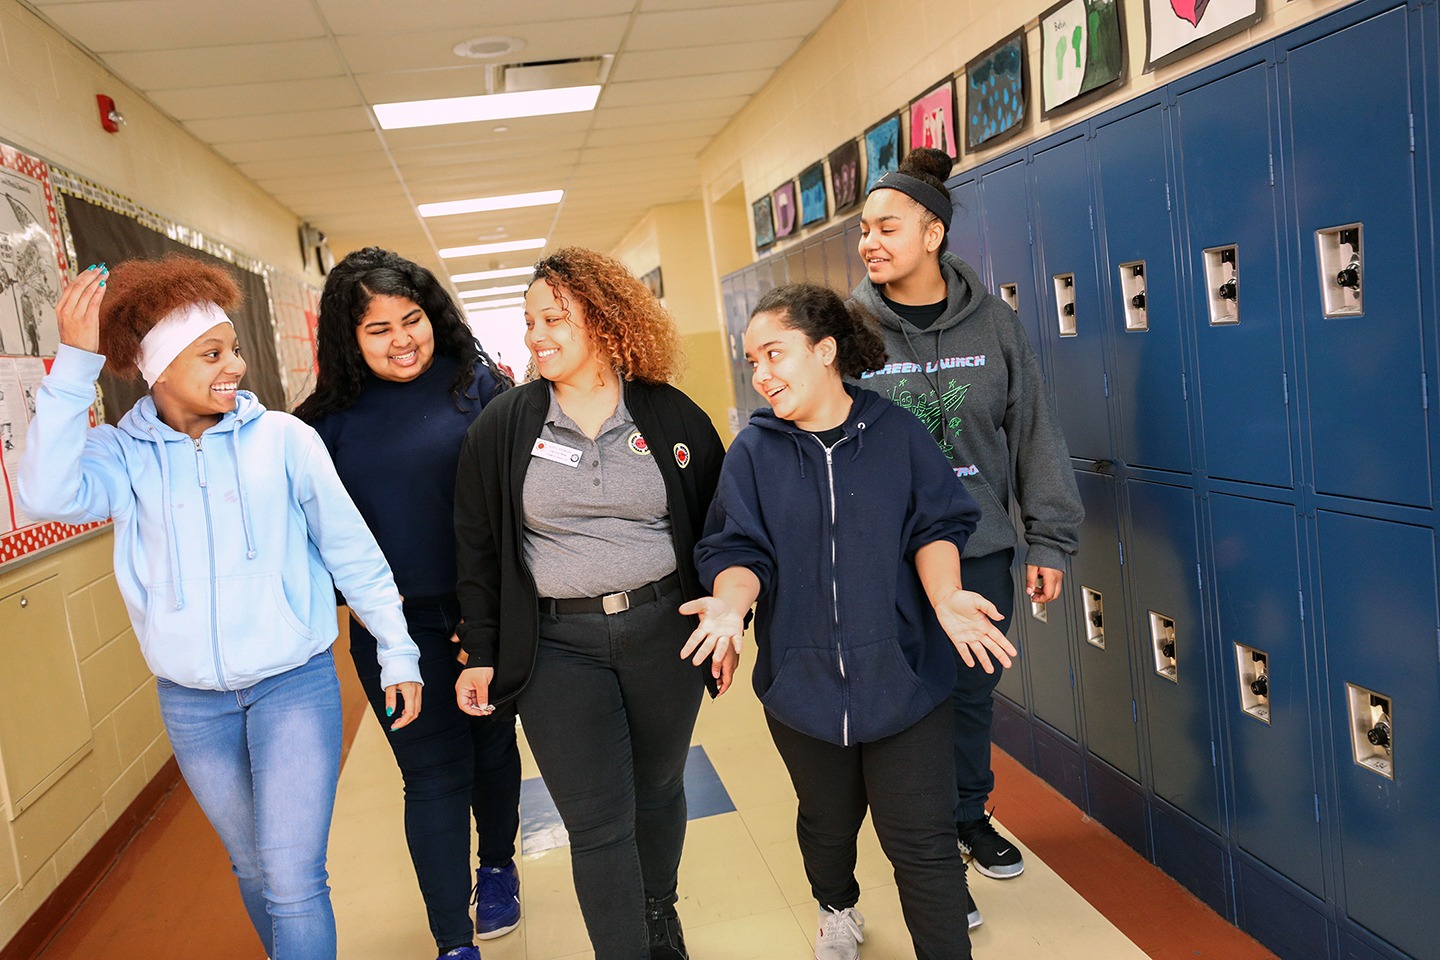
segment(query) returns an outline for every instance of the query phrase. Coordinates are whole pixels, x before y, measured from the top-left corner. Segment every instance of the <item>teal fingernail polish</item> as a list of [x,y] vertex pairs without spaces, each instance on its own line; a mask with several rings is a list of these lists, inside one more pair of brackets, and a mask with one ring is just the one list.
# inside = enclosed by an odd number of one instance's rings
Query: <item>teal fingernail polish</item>
[[387,706],[386,713],[387,717],[393,717],[395,711],[393,706]]
[[99,287],[103,288],[106,284],[106,280],[102,279],[99,284]]
[[96,269],[96,265],[92,263],[92,265],[87,266],[86,271],[93,271]]

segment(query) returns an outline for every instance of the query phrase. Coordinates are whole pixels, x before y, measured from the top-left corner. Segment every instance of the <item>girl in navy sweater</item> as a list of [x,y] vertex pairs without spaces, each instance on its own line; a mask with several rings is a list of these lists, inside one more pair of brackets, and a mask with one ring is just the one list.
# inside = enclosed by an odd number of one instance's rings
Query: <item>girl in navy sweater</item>
[[741,642],[743,615],[758,598],[754,685],[800,801],[796,832],[821,919],[815,954],[821,960],[854,960],[864,936],[854,872],[857,834],[868,806],[883,848],[894,867],[902,907],[919,960],[960,960],[971,957],[966,915],[973,912],[951,818],[954,786],[949,697],[957,669],[952,646],[968,669],[993,671],[992,657],[1007,667],[1016,651],[992,623],[1000,614],[987,600],[961,588],[959,554],[979,520],[979,509],[920,422],[879,395],[843,383],[884,363],[885,351],[877,334],[825,287],[800,283],[779,288],[761,298],[743,338],[755,390],[773,406],[756,411],[729,451],[696,558],[701,578],[714,594],[680,608],[702,618],[681,656],[718,657]]

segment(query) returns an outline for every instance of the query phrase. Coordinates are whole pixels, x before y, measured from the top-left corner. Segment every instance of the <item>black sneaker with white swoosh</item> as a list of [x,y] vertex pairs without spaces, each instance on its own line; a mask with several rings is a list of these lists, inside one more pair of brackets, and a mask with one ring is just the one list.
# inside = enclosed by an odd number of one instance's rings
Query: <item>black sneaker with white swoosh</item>
[[981,874],[994,879],[1011,879],[1023,873],[1025,867],[1022,854],[1015,844],[999,834],[991,822],[992,814],[988,813],[980,819],[956,823],[959,846],[962,852],[970,857],[972,863]]

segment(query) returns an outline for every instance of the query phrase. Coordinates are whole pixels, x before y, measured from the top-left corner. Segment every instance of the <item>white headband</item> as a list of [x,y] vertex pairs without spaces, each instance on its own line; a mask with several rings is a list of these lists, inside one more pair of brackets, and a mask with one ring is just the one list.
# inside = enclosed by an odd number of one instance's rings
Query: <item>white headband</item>
[[233,323],[218,305],[210,301],[186,305],[165,316],[141,340],[138,366],[147,384],[152,387],[157,379],[177,356],[204,333],[220,323]]

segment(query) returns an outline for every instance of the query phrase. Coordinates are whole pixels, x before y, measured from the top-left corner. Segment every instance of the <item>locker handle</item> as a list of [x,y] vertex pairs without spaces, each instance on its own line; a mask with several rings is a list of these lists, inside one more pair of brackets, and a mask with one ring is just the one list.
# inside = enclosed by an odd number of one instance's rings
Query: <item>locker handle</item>
[[1249,685],[1251,692],[1258,697],[1268,697],[1268,677],[1262,673],[1254,679]]
[[1063,315],[1068,316],[1073,316],[1075,312],[1074,302],[1069,302],[1063,305],[1062,310]]
[[1367,740],[1373,745],[1383,748],[1389,748],[1391,743],[1391,727],[1388,717],[1382,717],[1366,734]]
[[1335,282],[1339,287],[1357,290],[1360,286],[1359,259],[1352,259],[1350,263],[1337,273]]
[[1143,291],[1136,294],[1130,299],[1131,306],[1137,309],[1144,309],[1145,305],[1145,295]]
[[1236,279],[1231,278],[1220,285],[1216,292],[1219,299],[1233,301],[1237,300],[1238,296],[1238,292]]
[[1173,660],[1175,656],[1175,642],[1172,638],[1162,642],[1160,649],[1161,654],[1167,659]]

